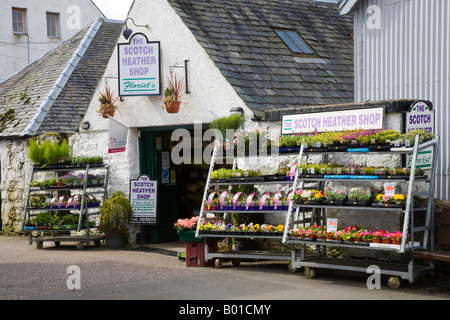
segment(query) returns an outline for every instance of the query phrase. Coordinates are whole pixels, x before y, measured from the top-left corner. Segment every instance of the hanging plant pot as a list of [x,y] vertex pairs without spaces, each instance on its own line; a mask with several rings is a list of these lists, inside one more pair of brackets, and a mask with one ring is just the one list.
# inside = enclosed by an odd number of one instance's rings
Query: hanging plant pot
[[167,103],[165,104],[166,110],[169,113],[178,113],[180,108],[181,101],[172,101],[171,103]]
[[115,111],[116,110],[114,110],[107,112],[103,112],[102,115],[103,118],[108,119],[108,114],[110,117],[114,117]]

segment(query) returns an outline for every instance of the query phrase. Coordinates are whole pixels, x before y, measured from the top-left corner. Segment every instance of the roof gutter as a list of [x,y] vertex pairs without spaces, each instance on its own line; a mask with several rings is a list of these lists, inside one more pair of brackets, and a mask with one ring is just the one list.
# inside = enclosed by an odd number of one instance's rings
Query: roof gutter
[[29,124],[25,129],[23,133],[24,136],[34,136],[38,130],[52,106],[67,83],[74,70],[84,55],[86,51],[102,24],[102,19],[98,18],[92,25],[83,39],[64,70],[53,86],[52,90],[40,106],[38,111]]

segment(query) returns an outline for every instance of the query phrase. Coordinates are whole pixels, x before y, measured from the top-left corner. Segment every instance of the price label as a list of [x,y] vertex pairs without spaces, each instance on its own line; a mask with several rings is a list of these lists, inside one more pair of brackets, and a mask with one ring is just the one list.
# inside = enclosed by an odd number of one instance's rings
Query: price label
[[338,221],[337,219],[333,218],[328,218],[327,221],[327,232],[333,232],[337,231]]
[[386,196],[393,197],[395,194],[395,187],[393,183],[385,183],[384,187],[385,193]]

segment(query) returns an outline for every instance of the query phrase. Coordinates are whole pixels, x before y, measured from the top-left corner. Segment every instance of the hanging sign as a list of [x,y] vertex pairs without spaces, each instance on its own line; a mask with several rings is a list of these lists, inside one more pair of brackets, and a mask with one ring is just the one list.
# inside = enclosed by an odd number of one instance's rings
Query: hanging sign
[[320,132],[333,131],[340,131],[356,129],[382,129],[384,121],[384,107],[377,108],[368,108],[337,111],[314,113],[294,114],[284,115],[282,121],[282,134],[308,133],[316,131]]
[[114,153],[125,152],[127,143],[128,128],[112,118],[113,117],[109,117],[109,136],[108,153]]
[[[427,103],[423,101],[418,101],[411,106],[410,111],[406,113],[406,132],[407,132],[419,129],[424,129],[434,134],[435,119],[434,115],[434,111],[430,110]],[[416,167],[424,169],[431,169],[433,156],[433,149],[431,147],[418,152],[416,163]],[[411,168],[412,156],[408,156],[407,165],[408,163],[408,168]]]
[[157,205],[157,181],[151,181],[149,177],[144,175],[135,180],[130,180],[130,201],[133,211],[130,223],[139,224],[145,224],[156,225]]
[[129,43],[118,43],[118,50],[119,96],[133,96],[160,95],[161,91],[160,84],[161,73],[160,64],[160,41],[149,42],[146,36],[141,33],[135,33],[130,39]]

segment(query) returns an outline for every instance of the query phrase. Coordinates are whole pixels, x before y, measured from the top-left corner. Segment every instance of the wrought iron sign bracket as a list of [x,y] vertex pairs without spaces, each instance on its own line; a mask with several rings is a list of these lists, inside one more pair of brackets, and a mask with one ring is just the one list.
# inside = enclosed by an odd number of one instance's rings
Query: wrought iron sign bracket
[[174,71],[174,68],[184,68],[185,70],[185,93],[190,93],[188,83],[188,61],[190,60],[184,60],[184,65],[181,64],[183,63],[175,63],[173,66],[169,66],[169,71],[172,72]]

